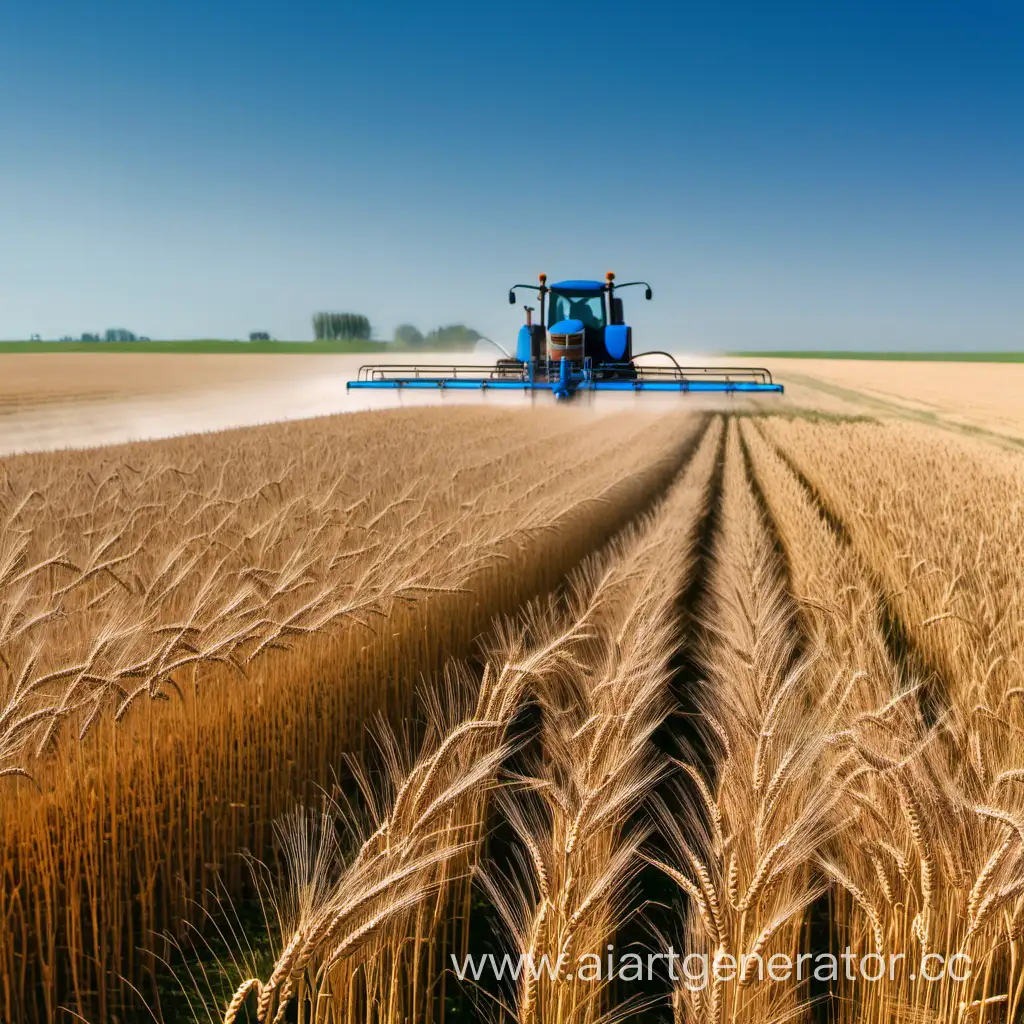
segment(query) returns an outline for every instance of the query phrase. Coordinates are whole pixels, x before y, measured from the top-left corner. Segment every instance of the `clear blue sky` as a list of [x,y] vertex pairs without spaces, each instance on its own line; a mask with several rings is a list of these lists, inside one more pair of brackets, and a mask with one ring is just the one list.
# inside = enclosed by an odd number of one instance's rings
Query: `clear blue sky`
[[656,300],[626,303],[640,342],[712,350],[766,347],[1024,348],[1024,6],[1019,1],[612,4],[602,1],[519,6],[445,1],[412,4],[320,2],[7,0],[0,5],[0,338],[73,334],[119,325],[153,337],[238,336],[263,328],[282,338],[310,337],[310,314],[318,308],[366,312],[382,337],[406,319],[424,328],[462,320],[502,341],[512,338],[522,315],[507,305],[506,287],[545,271],[556,278],[600,276],[607,270],[652,281]]

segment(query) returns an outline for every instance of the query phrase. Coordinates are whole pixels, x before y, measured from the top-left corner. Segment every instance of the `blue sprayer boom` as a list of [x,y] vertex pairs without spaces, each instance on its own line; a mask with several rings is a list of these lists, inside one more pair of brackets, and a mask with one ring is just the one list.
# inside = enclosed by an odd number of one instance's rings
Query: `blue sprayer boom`
[[[642,284],[649,301],[653,291],[645,281],[616,284],[614,274],[608,272],[605,282],[593,280],[567,280],[548,286],[546,274],[539,275],[539,285],[515,284],[509,291],[509,304],[516,304],[516,289],[526,288],[537,291],[541,316],[536,324],[531,318],[535,307],[526,306],[526,322],[519,330],[514,358],[501,359],[493,366],[369,364],[360,368],[357,380],[348,382],[347,388],[359,388],[550,391],[560,400],[581,392],[612,391],[624,392],[657,391],[666,392],[783,393],[783,386],[774,382],[767,368],[683,367],[666,351],[633,353],[632,329],[624,320],[622,300],[616,293],[623,288]],[[636,365],[635,358],[654,355],[667,359],[663,365]]]

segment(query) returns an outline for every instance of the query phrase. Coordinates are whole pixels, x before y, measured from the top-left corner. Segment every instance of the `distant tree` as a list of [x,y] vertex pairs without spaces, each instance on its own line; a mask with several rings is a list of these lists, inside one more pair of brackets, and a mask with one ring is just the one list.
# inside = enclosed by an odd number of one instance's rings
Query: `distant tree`
[[426,335],[425,344],[432,348],[461,350],[471,349],[482,336],[479,332],[460,324],[454,324],[434,329]]
[[74,338],[70,336],[62,336],[60,340],[62,341],[60,342],[73,342]]
[[253,342],[260,341],[267,341],[271,340],[270,333],[263,331],[258,331],[249,333],[249,341]]
[[394,335],[394,343],[407,347],[419,347],[423,346],[425,339],[421,331],[412,324],[402,324],[395,328]]
[[81,342],[98,342],[101,340],[98,334],[86,333],[81,334]]
[[313,315],[313,327],[316,340],[369,340],[372,334],[370,320],[364,315],[352,313],[333,313],[321,312]]
[[42,337],[38,334],[33,334],[29,337],[31,341],[40,341]]
[[105,331],[104,340],[107,342],[133,342],[137,340],[136,335],[124,328],[109,328]]

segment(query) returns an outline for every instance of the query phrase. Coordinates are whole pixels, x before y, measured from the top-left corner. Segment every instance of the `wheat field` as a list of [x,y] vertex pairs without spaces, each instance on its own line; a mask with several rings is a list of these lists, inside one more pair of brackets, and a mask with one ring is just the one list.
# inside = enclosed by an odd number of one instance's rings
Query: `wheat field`
[[[12,456],[0,461],[0,1020],[10,1024],[65,1020],[400,1024],[476,1020],[528,1024],[601,1024],[630,1017],[695,1024],[814,1022],[1013,1022],[1024,1012],[1024,722],[1022,718],[1024,457],[988,441],[913,422],[723,403],[721,408],[594,416],[571,409],[425,408],[354,414],[103,448]],[[847,951],[855,957],[969,962],[970,975],[932,981],[909,969],[883,976],[761,978],[759,963]],[[739,965],[695,984],[658,961],[647,976],[583,975],[582,961],[611,951],[647,962],[666,946],[707,963]],[[465,980],[454,965],[481,950],[527,962],[565,958],[567,971]]]

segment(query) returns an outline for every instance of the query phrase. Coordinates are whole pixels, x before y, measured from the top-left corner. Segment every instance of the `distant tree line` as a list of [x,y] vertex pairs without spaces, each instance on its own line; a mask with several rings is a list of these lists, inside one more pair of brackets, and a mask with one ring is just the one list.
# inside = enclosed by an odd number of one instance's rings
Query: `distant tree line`
[[433,329],[425,335],[414,325],[406,323],[395,328],[394,340],[397,345],[408,348],[463,350],[472,348],[482,337],[480,333],[462,324],[454,324]]
[[316,340],[369,340],[371,336],[371,325],[369,319],[364,315],[352,313],[338,313],[318,312],[313,315],[313,322],[314,336]]
[[[134,333],[124,328],[109,328],[101,335],[98,333],[83,333],[79,339],[83,342],[123,342],[146,341],[151,340],[144,336],[138,336]],[[71,340],[69,337],[61,340]]]
[[[472,349],[482,336],[479,332],[462,324],[452,324],[435,328],[425,334],[412,324],[404,323],[395,328],[393,341],[396,346],[407,349],[460,350]],[[369,319],[362,314],[320,312],[313,315],[314,337],[318,340],[370,340],[373,335]]]
[[[451,324],[434,328],[425,334],[413,324],[403,323],[394,329],[393,342],[396,347],[406,349],[443,350],[469,350],[483,337],[479,332],[463,324]],[[316,312],[312,318],[315,339],[319,341],[363,341],[372,339],[371,321],[365,315],[348,312]],[[108,328],[102,333],[84,333],[79,337],[83,343],[150,341],[147,336],[139,336],[124,328]],[[250,342],[273,341],[271,333],[265,331],[251,331],[248,336]],[[61,341],[72,341],[71,336],[64,336]]]
[[412,348],[424,346],[425,338],[421,331],[412,324],[402,324],[395,328],[394,335],[394,342],[400,346]]

